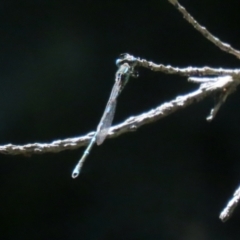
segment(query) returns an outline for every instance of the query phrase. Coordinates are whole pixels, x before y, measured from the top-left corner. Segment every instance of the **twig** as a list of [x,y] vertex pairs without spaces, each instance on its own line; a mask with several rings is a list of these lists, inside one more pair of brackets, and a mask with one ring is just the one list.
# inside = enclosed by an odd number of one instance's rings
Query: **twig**
[[[236,90],[236,86],[232,85],[232,86],[227,88],[223,88],[219,95],[218,93],[217,101],[214,107],[211,111],[209,116],[207,118],[206,117],[207,121],[212,121],[216,115],[220,108],[224,103],[229,95],[235,91]],[[201,78],[197,77],[191,77],[188,79],[190,82],[199,83],[204,83],[215,82],[219,80],[219,77],[211,77],[213,78],[205,77]]]
[[240,69],[231,69],[215,68],[211,68],[206,66],[201,68],[193,67],[182,68],[174,67],[170,65],[157,64],[147,60],[138,58],[126,53],[122,56],[121,62],[127,62],[131,63],[134,62],[134,66],[137,67],[143,67],[149,69],[153,71],[158,71],[167,74],[176,74],[182,76],[213,76],[230,75],[234,77],[238,77],[240,74]]
[[209,122],[213,120],[215,117],[220,108],[224,103],[229,95],[235,91],[236,89],[234,85],[233,87],[227,88],[222,89],[222,91],[219,96],[218,99],[218,101],[214,107],[211,111],[208,117],[206,118]]
[[204,27],[199,24],[187,11],[184,7],[179,4],[178,0],[167,0],[176,7],[176,9],[180,11],[183,15],[186,20],[197,30],[206,38],[218,47],[223,51],[224,51],[235,56],[239,59],[240,59],[240,51],[237,50],[232,47],[230,46],[232,45],[223,42],[212,34]]
[[240,198],[240,187],[238,187],[238,188],[235,192],[232,199],[231,198],[227,205],[221,213],[219,217],[223,222],[227,221],[232,215],[239,202]]
[[[201,84],[199,88],[195,91],[191,93],[187,94],[183,96],[179,96],[175,99],[169,102],[165,103],[154,109],[140,115],[131,117],[126,120],[122,123],[111,127],[108,134],[107,138],[113,138],[125,133],[135,131],[142,126],[156,121],[171,114],[176,111],[184,108],[205,98],[213,93],[234,85],[236,86],[240,83],[237,78],[233,80],[233,78],[229,76],[224,76],[215,81]],[[24,145],[15,145],[9,144],[0,146],[0,153],[5,154],[9,154],[14,155],[21,154],[25,155],[38,154],[48,153],[50,152],[55,153],[66,150],[70,150],[79,148],[80,146],[84,146],[88,144],[92,137],[95,132],[91,132],[86,135],[81,137],[74,138],[70,138],[63,140],[58,140],[51,143],[36,143]]]

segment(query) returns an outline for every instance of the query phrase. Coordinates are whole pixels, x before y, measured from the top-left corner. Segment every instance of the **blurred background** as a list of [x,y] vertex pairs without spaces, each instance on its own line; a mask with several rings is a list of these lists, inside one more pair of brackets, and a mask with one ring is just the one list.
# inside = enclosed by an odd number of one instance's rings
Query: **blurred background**
[[[240,207],[228,222],[223,223],[217,218],[240,181],[240,92],[230,96],[212,123],[205,120],[214,104],[214,98],[209,98],[152,124],[144,126],[136,132],[125,134],[105,142],[99,147],[94,147],[83,168],[81,176],[73,181],[71,173],[85,148],[54,154],[35,155],[31,157],[0,155],[0,239],[84,239],[119,239],[226,240],[239,239]],[[24,144],[36,142],[44,143],[59,139],[79,136],[95,130],[102,115],[112,87],[116,70],[115,61],[119,54],[126,52],[151,61],[180,67],[193,66],[205,66],[229,68],[239,68],[239,61],[235,57],[222,52],[193,29],[167,0],[154,0],[144,1],[128,0],[102,1],[10,0],[0,2],[0,144]],[[139,78],[131,79],[119,98],[114,124],[120,123],[130,116],[138,115],[178,96],[194,90],[199,86],[187,82],[187,78],[139,69]],[[180,1],[198,21],[218,37],[240,50],[239,24],[240,20],[238,0],[219,1],[215,0]]]

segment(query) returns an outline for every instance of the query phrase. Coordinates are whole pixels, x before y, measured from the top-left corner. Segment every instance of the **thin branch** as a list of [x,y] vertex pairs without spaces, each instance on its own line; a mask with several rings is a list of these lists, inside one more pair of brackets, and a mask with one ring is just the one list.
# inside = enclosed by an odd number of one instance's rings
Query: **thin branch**
[[[158,107],[140,115],[131,117],[126,120],[122,123],[114,126],[110,128],[107,138],[113,138],[125,133],[135,131],[142,126],[156,121],[171,114],[176,111],[182,109],[207,97],[215,92],[220,91],[224,88],[235,86],[237,86],[240,82],[238,79],[234,79],[230,76],[222,76],[224,77],[219,77],[217,81],[210,82],[201,84],[199,88],[195,91],[191,93],[187,94],[183,96],[179,96],[173,100],[169,102],[163,104]],[[63,140],[58,140],[51,143],[36,143],[24,145],[15,145],[9,144],[0,146],[0,153],[5,154],[9,154],[14,155],[21,154],[25,155],[38,154],[48,153],[50,152],[55,153],[66,150],[70,150],[79,148],[79,147],[87,145],[95,132],[91,132],[86,135],[81,137],[74,138],[70,138]]]
[[[233,85],[227,88],[223,88],[219,95],[218,93],[216,104],[211,111],[208,117],[206,118],[208,122],[212,121],[215,117],[220,108],[224,103],[229,95],[233,93],[236,89],[236,87],[237,86]],[[219,77],[210,77],[212,78],[206,77],[201,77],[203,78],[195,77],[191,77],[188,79],[190,82],[199,83],[205,83],[214,82],[219,80]]]
[[178,0],[167,0],[176,7],[176,9],[182,13],[184,18],[197,30],[206,38],[218,47],[223,51],[224,51],[235,56],[239,59],[240,59],[240,51],[237,50],[232,47],[231,46],[230,44],[222,42],[219,38],[216,37],[212,34],[204,27],[199,24],[187,11],[184,7],[179,4]]
[[138,58],[131,55],[127,53],[123,54],[122,53],[121,59],[118,59],[118,63],[129,62],[127,63],[134,64],[134,67],[141,67],[149,69],[153,71],[158,71],[167,74],[176,74],[182,76],[213,76],[230,75],[234,77],[236,77],[240,76],[240,69],[231,69],[215,68],[211,68],[206,66],[201,68],[193,67],[182,68],[174,67],[170,65],[157,64],[147,60]]
[[235,86],[233,87],[231,87],[227,89],[223,89],[223,90],[218,98],[218,102],[216,103],[214,107],[211,111],[208,117],[206,118],[209,122],[213,120],[215,117],[220,108],[225,102],[228,96],[233,93],[236,89]]
[[232,199],[231,198],[227,205],[221,213],[219,217],[223,222],[227,221],[232,215],[239,202],[240,198],[240,187],[238,187],[238,188],[235,192]]

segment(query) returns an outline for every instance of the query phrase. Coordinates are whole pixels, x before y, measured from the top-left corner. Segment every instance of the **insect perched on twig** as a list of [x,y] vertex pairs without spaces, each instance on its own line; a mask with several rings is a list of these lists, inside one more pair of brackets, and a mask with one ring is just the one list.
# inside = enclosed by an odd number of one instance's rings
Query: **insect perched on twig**
[[117,99],[123,89],[129,80],[130,77],[137,77],[138,75],[134,68],[135,64],[134,63],[136,59],[131,56],[127,54],[121,54],[119,59],[117,59],[116,64],[118,67],[115,77],[115,83],[113,87],[108,101],[102,117],[97,127],[97,129],[88,146],[84,152],[83,155],[76,166],[73,171],[72,176],[74,178],[78,177],[80,171],[83,164],[90,152],[95,142],[99,145],[103,143],[107,136],[108,132],[113,120],[116,108],[117,103]]

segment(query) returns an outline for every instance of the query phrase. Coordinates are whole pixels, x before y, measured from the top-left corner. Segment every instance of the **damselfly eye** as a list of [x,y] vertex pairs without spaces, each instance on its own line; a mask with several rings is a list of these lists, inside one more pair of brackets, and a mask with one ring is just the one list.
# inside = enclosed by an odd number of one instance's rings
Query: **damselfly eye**
[[117,59],[116,62],[117,67],[119,67],[122,61],[121,59]]
[[120,54],[119,58],[116,60],[116,64],[119,68],[120,64],[121,64],[125,61],[126,61],[129,55],[130,54],[125,53],[121,53],[123,54]]

